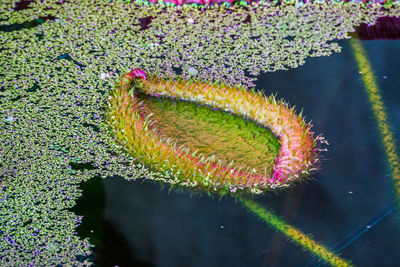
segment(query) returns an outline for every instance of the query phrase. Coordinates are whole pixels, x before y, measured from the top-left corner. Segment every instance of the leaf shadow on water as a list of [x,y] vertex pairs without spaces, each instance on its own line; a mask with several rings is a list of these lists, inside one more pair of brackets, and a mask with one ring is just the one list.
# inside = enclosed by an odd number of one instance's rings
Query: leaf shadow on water
[[[54,20],[57,18],[48,14],[47,16],[41,17],[37,19],[31,20],[33,21],[27,21],[23,23],[16,23],[8,25],[0,25],[0,32],[7,32],[18,31],[24,29],[28,29],[36,27],[41,24],[45,22],[47,20]],[[40,36],[38,36],[39,38],[40,40]]]
[[77,233],[82,239],[89,238],[90,243],[94,245],[92,254],[86,257],[82,256],[77,260],[83,261],[88,260],[94,263],[94,266],[152,266],[151,264],[145,263],[137,259],[132,255],[129,243],[123,235],[109,222],[103,218],[106,202],[106,195],[103,180],[99,175],[86,181],[81,182],[79,187],[82,191],[82,195],[77,201],[76,205],[69,210],[82,217],[82,223],[76,229]]

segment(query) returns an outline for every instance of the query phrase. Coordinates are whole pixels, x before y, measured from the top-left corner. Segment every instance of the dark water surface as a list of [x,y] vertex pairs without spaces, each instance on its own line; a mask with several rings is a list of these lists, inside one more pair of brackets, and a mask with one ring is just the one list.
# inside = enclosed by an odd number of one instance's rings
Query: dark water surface
[[[341,41],[342,52],[329,57],[309,58],[306,64],[296,69],[260,75],[257,88],[268,93],[276,93],[298,109],[303,108],[307,121],[312,120],[316,134],[323,133],[330,144],[321,170],[309,181],[282,192],[265,194],[257,200],[293,225],[323,244],[341,253],[343,257],[352,261],[357,266],[400,266],[400,231],[398,214],[393,211],[394,199],[393,188],[384,150],[370,104],[348,41]],[[101,266],[317,266],[317,261],[307,252],[287,241],[230,197],[221,200],[168,191],[159,185],[148,182],[128,182],[118,176],[103,180],[99,179],[92,189],[84,192],[105,192],[93,195],[86,201],[102,208],[90,223],[82,226],[89,225],[97,231],[86,235],[97,241],[96,263]],[[400,91],[397,86],[400,82],[400,40],[362,41],[367,52],[379,86],[396,140],[400,140]],[[93,214],[93,209],[87,207],[82,214]]]

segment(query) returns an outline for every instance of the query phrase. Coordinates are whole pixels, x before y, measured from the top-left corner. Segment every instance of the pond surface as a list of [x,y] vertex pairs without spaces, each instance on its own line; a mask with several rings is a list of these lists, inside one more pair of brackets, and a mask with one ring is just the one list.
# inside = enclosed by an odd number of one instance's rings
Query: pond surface
[[[400,266],[400,215],[396,202],[396,195],[385,149],[365,86],[349,40],[338,41],[343,51],[324,57],[308,57],[305,64],[293,69],[260,74],[256,83],[256,89],[262,91],[267,95],[274,94],[300,109],[307,122],[312,121],[314,133],[323,134],[329,145],[320,168],[310,179],[286,189],[257,196],[255,200],[295,227],[357,266]],[[94,245],[93,254],[82,258],[92,260],[95,266],[217,266],[324,266],[320,260],[275,231],[230,196],[221,198],[195,194],[189,191],[179,192],[161,184],[145,180],[129,181],[120,176],[116,175],[103,179],[98,176],[81,183],[82,195],[77,201],[77,205],[67,210],[83,216],[82,223],[76,230],[80,238],[89,238],[90,243]],[[400,137],[400,39],[394,40],[365,40],[361,41],[372,67],[385,108],[387,119],[398,148]],[[34,28],[56,17],[46,16],[26,23],[0,26],[0,33]],[[68,170],[75,174],[78,169],[94,169],[93,165],[75,159]],[[65,51],[57,56],[57,60],[71,61],[81,70],[87,67]],[[382,37],[399,38],[396,34],[396,21],[386,22],[393,25],[394,30],[387,31]],[[40,83],[35,83],[27,92],[41,91]],[[366,35],[365,39],[375,39],[380,31],[376,28],[373,35]],[[4,121],[11,124],[16,120],[9,115]],[[21,10],[32,1],[22,1]],[[86,123],[87,128],[91,125],[99,133],[98,126]],[[37,39],[44,36],[37,34]],[[19,101],[21,97],[12,100]]]
[[[265,74],[259,77],[257,89],[270,88],[266,93],[277,92],[277,96],[303,109],[307,119],[312,119],[315,131],[323,133],[330,144],[320,171],[309,181],[282,192],[266,194],[257,200],[306,233],[311,233],[315,239],[335,250],[358,266],[395,266],[400,263],[399,249],[400,231],[394,210],[394,191],[385,158],[385,154],[370,104],[348,41],[341,41],[342,52],[328,57],[312,58],[303,66],[292,70]],[[98,190],[104,190],[105,194],[92,200],[104,203],[104,215],[101,219],[102,247],[97,256],[100,265],[139,266],[318,266],[318,261],[272,230],[229,197],[220,200],[160,189],[160,185],[149,182],[129,182],[117,176],[105,180]],[[399,140],[400,112],[400,92],[396,89],[399,82],[400,56],[400,40],[375,40],[362,42],[373,67],[396,139]]]

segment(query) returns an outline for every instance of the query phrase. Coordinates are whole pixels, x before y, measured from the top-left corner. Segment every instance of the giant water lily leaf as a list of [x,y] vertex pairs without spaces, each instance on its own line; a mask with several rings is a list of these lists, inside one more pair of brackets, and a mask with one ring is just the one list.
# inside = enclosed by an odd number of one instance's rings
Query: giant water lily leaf
[[318,163],[319,144],[326,142],[321,136],[314,137],[309,124],[283,101],[276,101],[274,96],[267,97],[260,93],[240,88],[191,81],[158,79],[157,77],[148,77],[139,69],[135,69],[123,76],[110,95],[106,116],[110,126],[118,142],[137,160],[164,174],[162,181],[185,186],[192,186],[219,193],[234,192],[244,190],[259,194],[264,190],[286,187],[293,181],[297,180],[315,170]]

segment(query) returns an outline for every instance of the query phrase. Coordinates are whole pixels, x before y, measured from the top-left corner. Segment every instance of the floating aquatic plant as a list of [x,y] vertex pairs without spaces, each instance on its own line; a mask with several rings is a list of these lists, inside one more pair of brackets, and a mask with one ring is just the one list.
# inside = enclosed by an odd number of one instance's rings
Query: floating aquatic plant
[[[108,122],[118,141],[134,158],[159,171],[173,174],[177,178],[164,181],[175,184],[187,186],[197,186],[209,190],[221,192],[233,192],[244,189],[258,194],[264,190],[289,186],[290,182],[297,180],[315,170],[319,161],[318,152],[322,150],[320,144],[328,144],[321,135],[315,137],[311,129],[311,124],[305,122],[301,114],[297,115],[295,110],[282,101],[277,101],[273,95],[268,97],[255,91],[249,91],[244,88],[236,88],[227,86],[223,84],[209,84],[196,81],[189,81],[166,79],[160,79],[155,76],[146,77],[143,71],[135,69],[123,76],[110,95],[106,115]],[[280,142],[280,150],[271,172],[259,172],[252,165],[244,169],[240,166],[234,166],[230,163],[217,158],[212,155],[207,156],[189,149],[185,144],[178,148],[174,142],[158,134],[151,126],[154,122],[150,118],[151,114],[143,116],[143,102],[139,101],[137,94],[138,89],[149,95],[173,97],[178,100],[186,100],[206,105],[239,115],[252,120],[263,127],[270,129]]]
[[[378,4],[363,5],[359,4],[307,3],[299,7],[261,3],[242,8],[236,6],[225,8],[211,6],[206,10],[185,7],[169,8],[93,0],[77,1],[32,1],[27,9],[19,10],[16,0],[2,0],[0,4],[0,54],[1,62],[0,87],[1,123],[0,142],[0,200],[2,204],[0,231],[0,248],[1,265],[84,265],[92,250],[89,240],[80,238],[75,231],[82,218],[69,210],[81,194],[78,184],[97,175],[103,177],[118,175],[132,181],[142,176],[157,180],[160,175],[138,164],[132,165],[128,157],[116,146],[103,127],[100,110],[104,100],[105,88],[112,88],[117,71],[134,63],[147,71],[158,72],[160,77],[181,76],[186,80],[190,76],[209,81],[222,81],[227,84],[253,86],[258,73],[295,68],[303,64],[308,57],[326,56],[341,49],[335,40],[349,38],[348,33],[361,23],[373,24],[378,16],[399,16],[398,2],[391,9],[384,9]],[[182,73],[174,73],[178,68]]]

